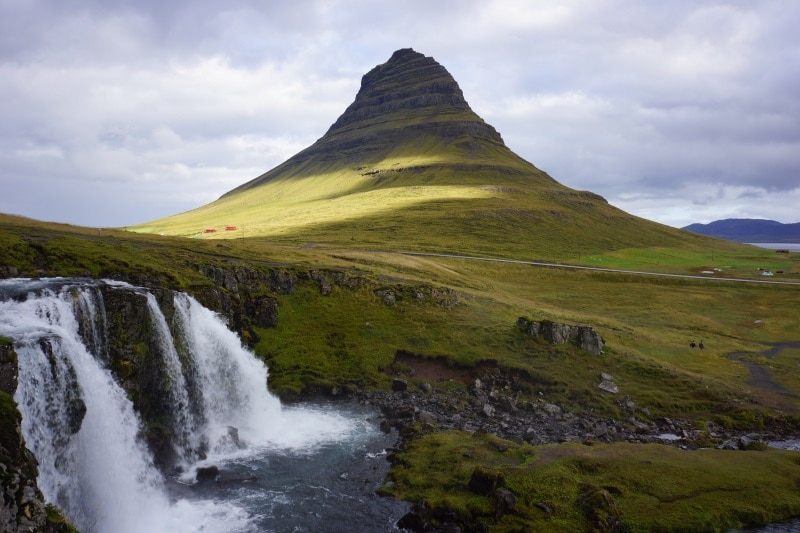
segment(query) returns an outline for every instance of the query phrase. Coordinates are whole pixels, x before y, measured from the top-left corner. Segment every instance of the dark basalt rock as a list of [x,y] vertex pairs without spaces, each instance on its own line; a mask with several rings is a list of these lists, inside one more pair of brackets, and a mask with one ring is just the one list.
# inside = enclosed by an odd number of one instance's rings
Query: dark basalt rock
[[201,482],[216,481],[220,475],[219,467],[213,465],[206,467],[198,467],[196,471],[196,481]]

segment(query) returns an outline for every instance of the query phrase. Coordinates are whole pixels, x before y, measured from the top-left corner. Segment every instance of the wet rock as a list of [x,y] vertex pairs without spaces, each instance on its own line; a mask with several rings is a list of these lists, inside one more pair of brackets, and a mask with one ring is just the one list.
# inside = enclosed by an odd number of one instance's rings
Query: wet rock
[[399,529],[417,532],[422,532],[430,530],[430,512],[424,502],[420,504],[415,504],[410,511],[400,518],[396,525]]
[[14,278],[19,276],[19,273],[18,269],[12,266],[5,265],[0,267],[0,278]]
[[228,426],[227,429],[228,436],[233,444],[237,447],[242,448],[244,447],[243,443],[240,441],[238,428],[232,426]]
[[[35,457],[27,448],[21,429],[21,417],[13,398],[18,380],[17,356],[12,345],[0,345],[0,367],[7,375],[0,388],[0,531],[12,533],[43,531],[50,533],[67,533],[68,524],[48,524],[44,497],[37,486],[38,464]],[[80,422],[75,420],[74,425],[80,426]]]
[[200,482],[204,482],[215,481],[219,478],[220,472],[218,467],[213,465],[206,467],[198,467],[196,471],[196,481]]

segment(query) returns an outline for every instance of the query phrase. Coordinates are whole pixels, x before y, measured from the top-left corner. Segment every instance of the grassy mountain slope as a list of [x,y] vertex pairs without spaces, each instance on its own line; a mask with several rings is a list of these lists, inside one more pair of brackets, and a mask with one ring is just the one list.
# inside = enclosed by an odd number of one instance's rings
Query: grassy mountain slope
[[[399,50],[389,61],[366,74],[356,99],[321,139],[279,166],[198,209],[131,228],[136,231],[218,239],[260,236],[282,243],[313,242],[361,247],[394,248],[435,251],[452,250],[476,254],[530,258],[564,259],[621,249],[654,246],[707,248],[713,242],[703,237],[637,218],[609,205],[600,195],[567,188],[508,149],[499,134],[471,110],[450,74],[432,59],[410,50]],[[225,226],[236,226],[236,231],[224,231]]]

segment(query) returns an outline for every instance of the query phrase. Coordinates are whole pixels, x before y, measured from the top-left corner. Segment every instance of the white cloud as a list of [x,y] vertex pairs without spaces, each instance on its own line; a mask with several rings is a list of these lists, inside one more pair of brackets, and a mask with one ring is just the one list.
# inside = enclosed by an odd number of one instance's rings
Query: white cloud
[[800,44],[796,29],[800,4],[791,0],[766,0],[756,3],[735,0],[650,2],[614,0],[548,2],[515,0],[375,2],[363,0],[304,0],[292,3],[264,3],[253,0],[209,1],[48,0],[0,1],[0,165],[0,210],[91,225],[121,225],[164,216],[200,205],[271,168],[319,138],[356,96],[361,75],[402,47],[412,47],[439,60],[455,77],[475,111],[498,129],[512,149],[568,186],[596,191],[630,212],[669,223],[687,217],[751,215],[791,222],[797,215],[780,207],[797,194],[800,145]]

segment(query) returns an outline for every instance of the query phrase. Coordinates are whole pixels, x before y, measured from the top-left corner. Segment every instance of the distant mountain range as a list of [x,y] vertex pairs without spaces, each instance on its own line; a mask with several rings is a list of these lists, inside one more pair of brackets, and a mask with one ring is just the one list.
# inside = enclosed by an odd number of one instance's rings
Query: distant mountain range
[[705,224],[694,223],[681,229],[732,241],[746,243],[800,243],[800,222],[787,224],[771,220],[759,219],[724,219]]

